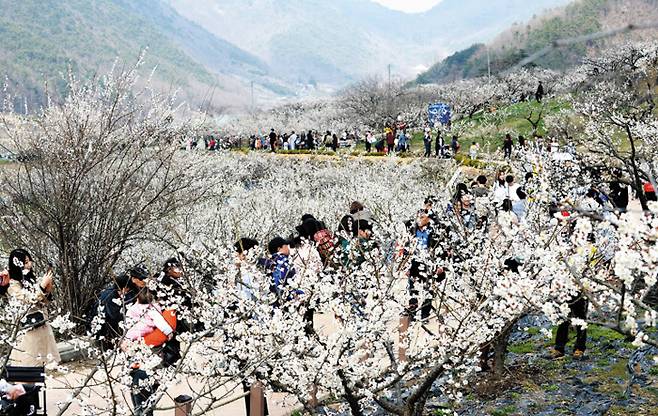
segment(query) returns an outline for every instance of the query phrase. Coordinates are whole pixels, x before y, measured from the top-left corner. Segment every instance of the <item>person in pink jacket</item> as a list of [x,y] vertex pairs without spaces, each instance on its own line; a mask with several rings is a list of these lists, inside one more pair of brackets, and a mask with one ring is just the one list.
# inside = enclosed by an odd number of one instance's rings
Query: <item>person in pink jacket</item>
[[[153,332],[159,329],[169,339],[173,334],[173,329],[163,316],[161,307],[153,300],[153,296],[149,290],[143,289],[139,294],[136,302],[127,309],[126,314],[127,331],[125,337],[127,340],[136,341],[142,339]],[[149,345],[155,347],[162,345],[166,339],[158,345]]]

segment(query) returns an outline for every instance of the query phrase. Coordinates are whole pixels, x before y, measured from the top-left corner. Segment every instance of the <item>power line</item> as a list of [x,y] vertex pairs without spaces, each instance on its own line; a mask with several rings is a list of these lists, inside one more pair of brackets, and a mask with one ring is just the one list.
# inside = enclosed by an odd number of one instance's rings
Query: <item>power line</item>
[[639,24],[632,23],[619,28],[594,33],[556,40],[549,45],[539,50],[502,73],[504,75],[514,72],[544,56],[556,49],[563,47],[585,42],[607,38],[622,34],[640,30],[653,29],[658,28],[658,21]]

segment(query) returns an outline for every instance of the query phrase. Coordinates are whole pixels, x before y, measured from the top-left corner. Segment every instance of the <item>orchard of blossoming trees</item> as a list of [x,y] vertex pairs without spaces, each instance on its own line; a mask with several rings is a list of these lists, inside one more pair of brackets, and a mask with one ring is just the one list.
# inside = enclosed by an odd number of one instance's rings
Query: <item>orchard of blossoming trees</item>
[[[493,378],[503,372],[507,339],[521,317],[540,314],[556,324],[567,320],[579,328],[606,327],[630,339],[636,348],[658,347],[656,306],[658,214],[654,191],[658,120],[656,116],[658,45],[644,44],[614,50],[566,74],[533,69],[494,78],[412,89],[366,81],[331,101],[287,106],[234,121],[235,131],[276,128],[379,128],[386,118],[402,117],[420,125],[427,102],[444,101],[454,106],[453,127],[462,129],[474,114],[530,96],[541,79],[548,94],[570,104],[542,121],[555,140],[572,139],[578,147],[575,157],[564,162],[534,145],[519,149],[509,162],[494,162],[480,173],[496,183],[502,172],[515,176],[522,187],[523,199],[510,196],[511,181],[485,193],[461,184],[470,174],[450,161],[287,158],[258,154],[184,152],[178,149],[203,124],[169,98],[136,86],[137,73],[115,71],[104,79],[82,84],[71,77],[69,98],[25,117],[3,115],[4,133],[17,161],[2,173],[2,247],[30,249],[38,276],[51,261],[55,277],[47,326],[87,356],[83,368],[50,362],[51,382],[68,392],[51,410],[53,414],[116,415],[170,408],[171,391],[183,384],[192,397],[194,414],[210,413],[242,397],[243,387],[259,382],[311,413],[423,415],[432,396],[440,396],[448,408],[460,402],[470,385],[489,367],[488,352],[493,352]],[[130,319],[118,325],[114,340],[106,331],[107,309],[90,307],[105,284],[118,284],[121,271],[140,263],[156,275],[140,281],[156,298],[137,301],[147,306],[157,303],[159,312],[175,310],[173,332],[162,348],[151,348],[139,337],[132,339]],[[21,280],[29,295],[6,297],[0,336],[6,366],[34,328],[21,323],[45,290]],[[277,236],[297,237],[283,281],[272,281],[282,264],[268,268],[268,242]],[[309,213],[318,219],[312,224],[332,231],[333,237],[320,243],[304,227],[302,216]],[[643,210],[620,206],[612,196],[621,187],[638,196]],[[261,242],[249,250],[236,249],[235,242],[244,236]],[[586,316],[573,317],[574,300],[590,305]],[[122,311],[132,310],[125,295],[111,301]],[[348,217],[351,202],[360,201],[368,213],[361,219],[358,208]],[[158,265],[167,257],[177,258],[166,263],[161,274]]]

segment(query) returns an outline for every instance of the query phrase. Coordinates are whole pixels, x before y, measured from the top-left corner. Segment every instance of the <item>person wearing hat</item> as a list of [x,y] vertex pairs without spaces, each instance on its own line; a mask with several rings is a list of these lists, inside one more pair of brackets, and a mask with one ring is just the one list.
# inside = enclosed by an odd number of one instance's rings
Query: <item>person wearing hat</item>
[[[124,320],[125,308],[134,303],[139,292],[145,287],[149,274],[148,269],[143,265],[136,265],[115,278],[113,282],[101,291],[96,302],[95,301],[87,316],[87,329],[97,340],[101,340],[101,346],[105,349],[111,349],[113,346],[113,341],[122,334],[120,323]],[[96,327],[96,322],[101,321],[95,317],[101,317],[104,321],[100,327]]]
[[172,257],[165,261],[162,271],[157,278],[158,288],[156,297],[169,306],[179,308],[191,308],[192,304],[190,293],[183,287],[183,266],[177,258]]

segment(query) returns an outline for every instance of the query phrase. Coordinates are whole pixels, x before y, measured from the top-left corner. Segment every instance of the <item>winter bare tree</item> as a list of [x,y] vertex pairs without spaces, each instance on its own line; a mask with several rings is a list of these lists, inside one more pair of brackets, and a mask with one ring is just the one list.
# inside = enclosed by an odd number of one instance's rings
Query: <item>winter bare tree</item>
[[2,243],[4,247],[29,247],[43,264],[52,262],[57,276],[58,302],[74,316],[81,316],[99,288],[111,278],[111,270],[123,252],[140,240],[150,238],[151,230],[180,209],[191,204],[200,192],[193,186],[187,163],[177,157],[177,150],[194,131],[194,122],[176,116],[185,109],[175,104],[175,97],[160,94],[151,89],[139,77],[139,64],[125,69],[113,69],[107,76],[83,82],[70,75],[68,79],[69,94],[61,102],[49,101],[48,106],[25,116],[8,117],[3,114],[0,119],[10,147],[16,158],[16,163],[2,172],[3,197],[0,203],[3,224]]

